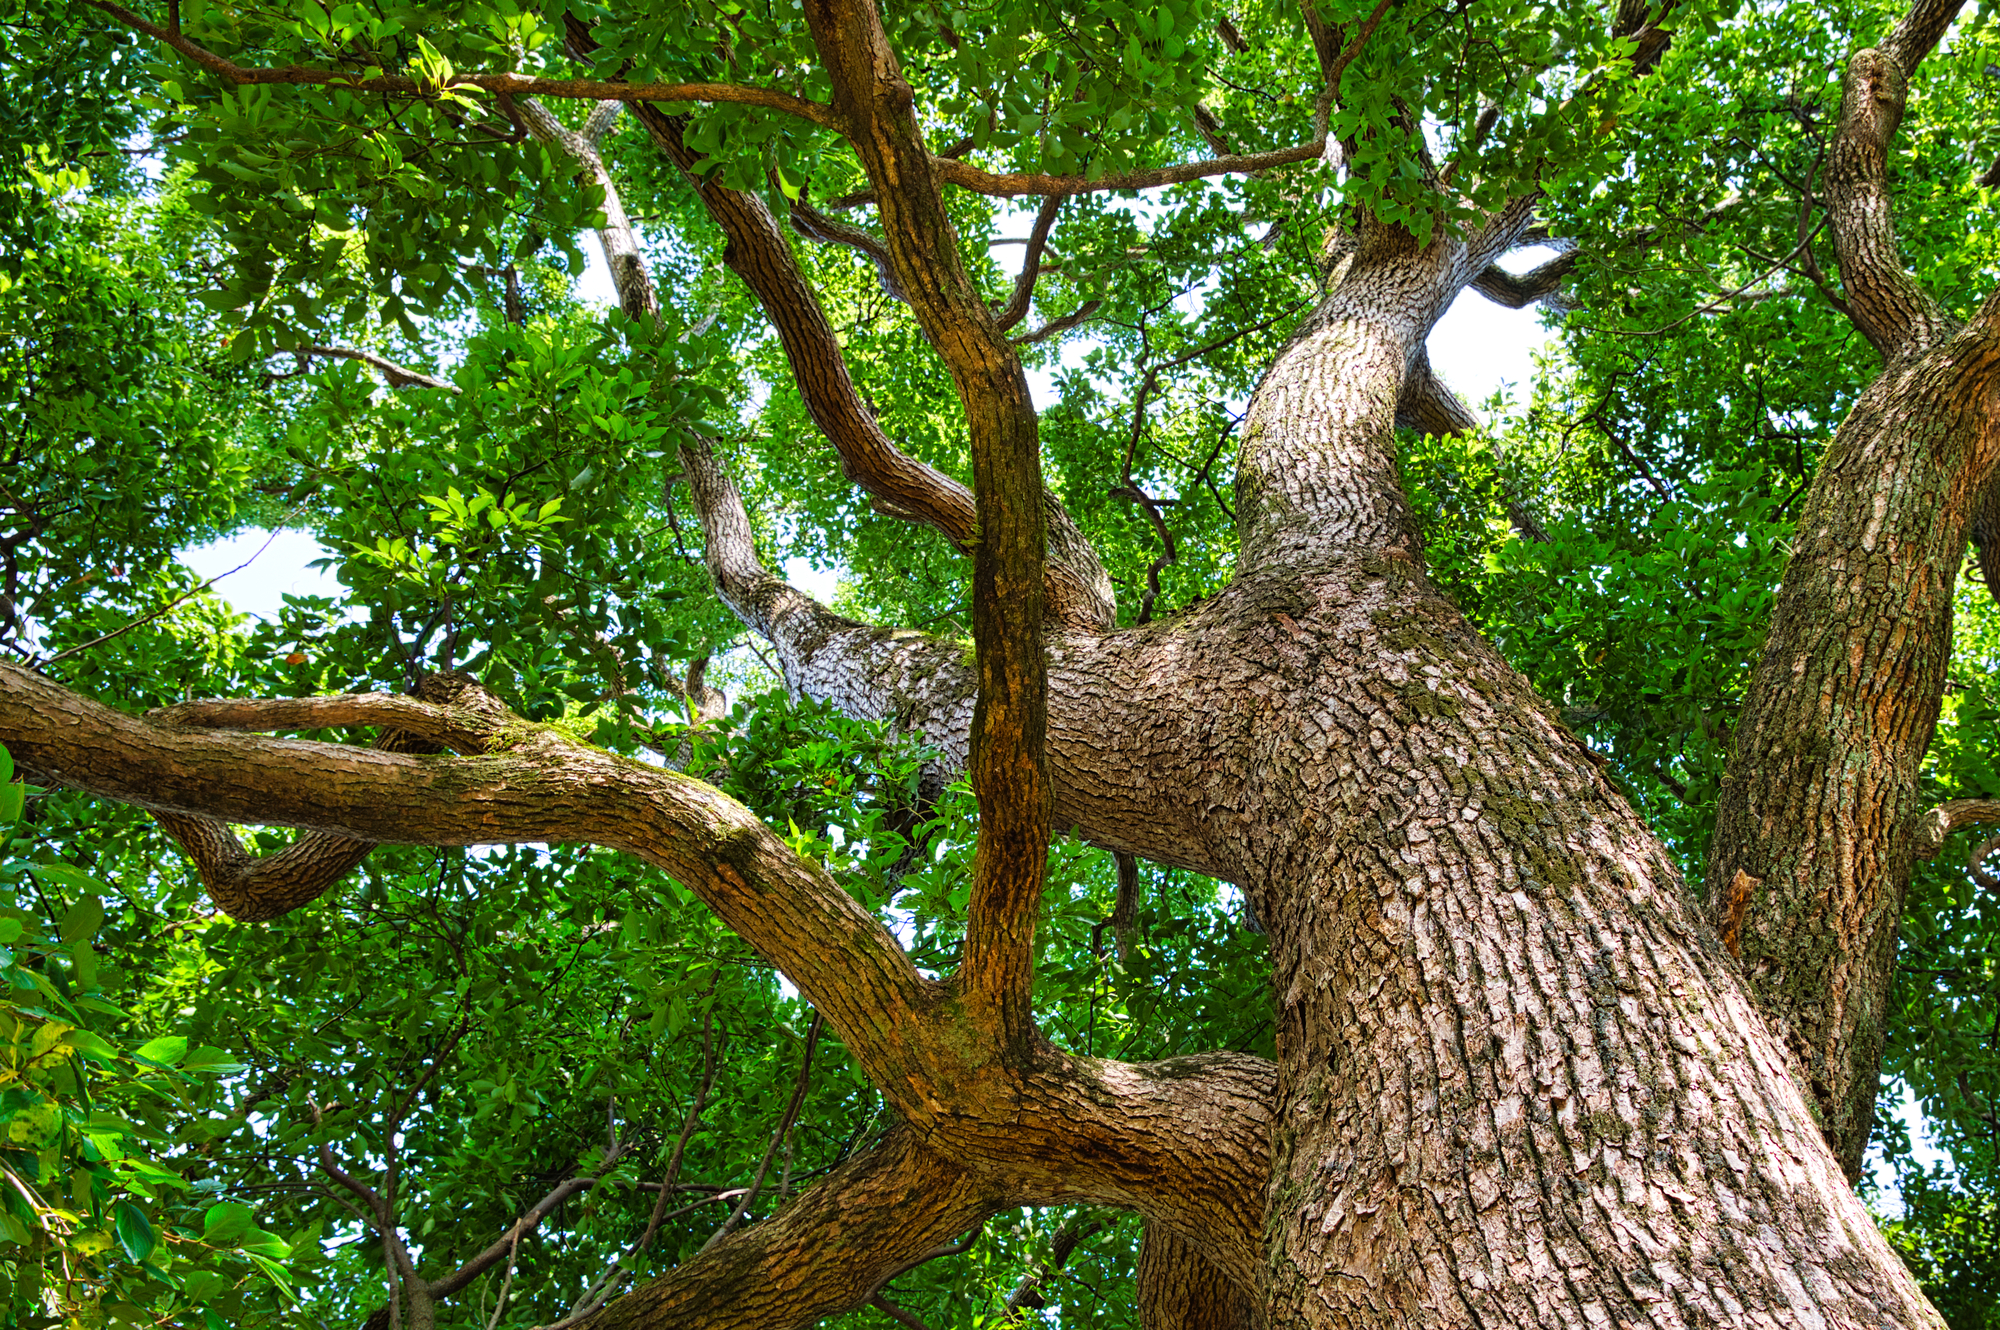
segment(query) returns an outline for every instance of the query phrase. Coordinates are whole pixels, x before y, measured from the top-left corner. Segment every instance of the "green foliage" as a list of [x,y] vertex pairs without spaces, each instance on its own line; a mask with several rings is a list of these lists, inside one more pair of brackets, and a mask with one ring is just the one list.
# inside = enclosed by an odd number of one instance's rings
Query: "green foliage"
[[[0,1200],[0,1325],[31,1330],[38,1326],[276,1324],[295,1296],[286,1266],[293,1244],[258,1227],[253,1209],[199,1184],[187,1147],[208,1136],[217,1080],[244,1070],[227,1053],[174,1033],[132,1044],[120,1033],[133,1019],[108,999],[99,949],[114,950],[119,928],[106,929],[110,886],[67,863],[18,857],[25,842],[12,838],[0,875],[19,899],[33,899],[48,909],[0,908],[0,1182],[6,1189]],[[24,788],[10,782],[13,762],[0,749],[0,789],[8,790],[7,824],[22,812]],[[57,919],[51,901],[73,892]]]
[[[962,638],[966,564],[935,535],[875,512],[842,475],[696,199],[628,117],[603,141],[666,305],[656,330],[571,299],[599,199],[467,77],[496,72],[746,83],[824,100],[830,91],[795,6],[713,0],[579,7],[599,48],[587,64],[565,54],[564,9],[500,0],[229,6],[181,0],[182,31],[241,64],[343,70],[350,86],[231,86],[79,6],[13,6],[0,29],[0,640],[93,695],[133,710],[192,696],[405,689],[424,668],[471,668],[521,713],[626,753],[687,760],[825,865],[936,974],[955,964],[969,888],[974,803],[907,734],[780,694],[710,590],[676,449],[708,435],[745,491],[764,555],[840,570],[842,613]],[[1341,161],[1065,202],[1022,333],[1097,302],[1086,332],[1023,347],[1054,390],[1040,427],[1048,481],[1105,557],[1123,623],[1171,614],[1227,584],[1236,550],[1231,485],[1243,403],[1323,281],[1329,229],[1365,210],[1427,238],[1532,185],[1550,231],[1582,246],[1558,357],[1477,437],[1401,442],[1432,573],[1595,748],[1698,882],[1723,760],[1804,488],[1826,441],[1875,364],[1798,256],[1802,195],[1820,175],[1843,59],[1894,21],[1887,5],[1769,0],[1675,8],[1673,42],[1652,77],[1631,80],[1600,9],[1427,1],[1393,5],[1347,64],[1330,115]],[[245,927],[214,916],[181,858],[139,813],[49,791],[12,810],[8,1098],[9,1166],[47,1205],[10,1208],[0,1267],[86,1324],[128,1306],[187,1324],[357,1323],[383,1302],[384,1245],[325,1161],[374,1188],[393,1175],[399,1225],[426,1277],[451,1271],[566,1177],[598,1174],[615,1123],[621,1156],[521,1242],[501,1327],[556,1322],[615,1258],[641,1279],[697,1252],[756,1171],[801,1072],[810,1011],[678,884],[625,858],[571,846],[375,851],[350,883],[275,924]],[[1310,140],[1320,65],[1296,4],[898,5],[886,16],[933,145],[982,168],[1094,176]],[[1890,1119],[1879,1143],[1903,1182],[1895,1237],[1959,1330],[1990,1325],[1997,1071],[1994,909],[1954,844],[1912,884],[1887,1070],[1913,1086],[1955,1171],[1933,1178]],[[1039,934],[1037,1015],[1051,1040],[1076,1053],[1141,1060],[1224,1047],[1271,1054],[1268,955],[1230,887],[1146,864],[1137,931],[1123,956],[1106,928],[1117,880],[1108,854],[1069,840],[1054,845]],[[1997,36],[1982,9],[1923,68],[1891,167],[1900,231],[1920,280],[1963,311],[1995,285],[1993,195],[1968,179],[1996,150]],[[910,313],[849,250],[799,246],[858,385],[899,447],[964,481],[970,459],[960,403]],[[1052,1211],[996,1216],[963,1255],[900,1276],[894,1296],[937,1328],[987,1322],[1068,1221],[1092,1225],[1054,1295],[1067,1321],[1129,1325],[1133,1221]],[[705,176],[827,209],[866,182],[839,139],[761,107],[676,105]],[[249,524],[310,530],[341,587],[248,621],[194,585],[174,551]],[[1961,600],[1959,653],[1930,777],[1936,798],[1998,794],[2000,619],[1977,587]],[[748,1215],[753,1223],[883,1129],[887,1110],[830,1035],[820,1038],[800,1118]],[[1001,307],[1033,212],[953,189],[945,199],[974,283]],[[441,1326],[492,1324],[506,1272],[495,1266],[440,1309]],[[711,1086],[653,1245],[632,1253],[703,1082]],[[695,726],[680,681],[703,658],[737,700],[725,719]],[[363,363],[304,351],[347,345],[452,385],[389,388]],[[1318,18],[1351,29],[1375,4],[1324,0]],[[416,78],[424,95],[392,100],[366,87],[382,73]],[[140,137],[169,158],[131,166]]]

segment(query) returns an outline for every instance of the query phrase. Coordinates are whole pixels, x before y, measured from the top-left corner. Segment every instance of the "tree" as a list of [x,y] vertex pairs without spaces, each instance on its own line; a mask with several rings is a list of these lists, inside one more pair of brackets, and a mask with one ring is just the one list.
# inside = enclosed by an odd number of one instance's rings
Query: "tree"
[[[1925,810],[1925,763],[1947,682],[1957,567],[1986,531],[1995,309],[1948,310],[1982,260],[1924,232],[1924,281],[1906,270],[1891,187],[1905,108],[1960,6],[1919,0],[1906,14],[1392,7],[882,10],[856,1],[531,12],[492,6],[97,9],[153,52],[161,132],[234,259],[199,296],[230,328],[221,380],[294,366],[245,467],[338,545],[365,624],[300,601],[261,639],[269,700],[177,701],[140,717],[84,695],[144,693],[49,589],[30,605],[39,670],[1,665],[0,738],[37,783],[152,812],[228,915],[262,921],[306,910],[386,846],[596,845],[668,878],[566,849],[577,957],[640,965],[650,929],[701,929],[685,890],[812,1005],[795,1084],[745,1200],[696,1255],[608,1302],[651,1246],[716,1082],[719,963],[655,988],[662,1031],[701,993],[701,1056],[680,1087],[612,1042],[554,1120],[573,1121],[601,1074],[689,1104],[637,1237],[573,1304],[592,1325],[792,1325],[854,1307],[1003,1209],[1076,1203],[1143,1216],[1135,1298],[1148,1325],[1656,1323],[1937,1325],[1939,1317],[1850,1188],[1868,1138],[1912,860],[1987,804]],[[420,1325],[499,1269],[498,1319],[524,1238],[571,1197],[633,1185],[614,1092],[604,1138],[508,1214],[498,1238],[415,1233],[397,1198],[412,1161],[453,1155],[445,1069],[472,1042],[532,1042],[465,947],[522,949],[537,865],[507,856],[401,878],[445,965],[382,949],[399,1000],[353,1010],[385,1055],[291,1130],[385,1273],[383,1322]],[[1140,974],[1139,860],[1233,884],[1269,941],[1274,1056],[1227,1050],[1117,1061],[1054,1033],[1070,990],[1048,961],[1079,943],[1057,831],[1115,857],[1112,931]],[[1606,660],[1527,641],[1569,566],[1630,567],[1631,544],[1557,537],[1635,509],[1657,524],[1726,522],[1737,488],[1748,579],[1715,641],[1769,639],[1717,699],[1683,674],[1572,717],[1611,742],[1615,771],[1441,590],[1438,576],[1567,703]],[[1511,434],[1483,431],[1428,363],[1424,338],[1468,286],[1507,301],[1577,300],[1573,381]],[[806,1099],[823,1024],[894,1119],[769,1218],[739,1227]],[[734,634],[713,612],[671,608],[701,577],[769,650],[825,746],[797,748],[742,714],[723,747],[698,662]],[[1647,332],[1688,363],[1763,315],[1800,383],[1742,371],[1632,387],[1620,339]],[[601,330],[534,306],[539,252],[595,226],[622,306]],[[1130,394],[1116,420],[1083,374],[1038,416],[1023,361],[1092,318],[1104,346],[1087,368]],[[787,532],[860,574],[846,617],[772,577],[757,549]],[[1631,805],[1696,773],[1717,791],[1703,905],[1681,875],[1704,817],[1666,814],[1671,850]],[[1844,413],[1791,521],[1758,449]],[[985,256],[1004,198],[1038,201],[1011,286]],[[1745,70],[1784,40],[1839,61],[1777,92]],[[1526,483],[1589,421],[1604,448],[1550,496]],[[976,851],[961,881],[924,873],[976,811]],[[591,951],[601,900],[660,900],[620,915],[625,952]],[[699,567],[667,547],[681,483],[701,527]],[[917,962],[884,920],[905,891],[926,902]],[[1753,425],[1711,447],[1692,442],[1710,399]],[[1664,448],[1706,489],[1677,499],[1645,460]],[[1983,58],[1984,27],[1965,23],[1938,88]],[[1499,261],[1550,239],[1575,247],[1523,277]],[[301,828],[250,853],[226,823]],[[878,626],[963,616],[972,639]],[[597,1003],[616,978],[592,962],[572,1000]],[[302,1043],[239,1114],[318,1055]],[[1827,330],[1837,319],[1867,339],[1879,374]],[[261,734],[374,735],[373,748]],[[1450,492],[1428,525],[1411,492]],[[1487,491],[1449,483],[1478,456]],[[96,427],[44,424],[73,447]]]

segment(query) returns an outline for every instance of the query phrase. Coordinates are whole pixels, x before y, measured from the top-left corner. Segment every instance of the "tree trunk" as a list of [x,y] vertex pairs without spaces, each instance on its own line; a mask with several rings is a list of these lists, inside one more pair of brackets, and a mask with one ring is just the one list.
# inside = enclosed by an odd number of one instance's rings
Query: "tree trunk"
[[1793,1053],[1847,1177],[1858,1178],[1871,1128],[1899,920],[1909,879],[1920,804],[1918,778],[1938,717],[1951,646],[1951,604],[1978,481],[1991,469],[1996,442],[1984,425],[1991,380],[2000,363],[2000,341],[1979,323],[1933,352],[1900,358],[1866,392],[1834,439],[1800,518],[1784,584],[1733,741],[1706,880],[1715,924]]
[[[1253,404],[1244,467],[1245,562],[1279,565],[1295,574],[1296,610],[1242,623],[1244,656],[1269,662],[1262,696],[1238,704],[1263,722],[1252,770],[1265,774],[1252,892],[1273,937],[1281,1083],[1267,1235],[1272,1312],[1316,1326],[1661,1323],[1931,1325],[1937,1321],[1826,1152],[1778,1047],[1657,842],[1549,709],[1425,582],[1389,459],[1388,416],[1418,342],[1402,338],[1403,361],[1384,356],[1402,326],[1428,331],[1427,297],[1403,261],[1402,282],[1378,278],[1346,301],[1339,289],[1274,367]],[[1271,513],[1285,513],[1282,540],[1258,539]],[[1345,476],[1316,470],[1325,458],[1346,459]],[[1383,294],[1415,287],[1400,311]]]

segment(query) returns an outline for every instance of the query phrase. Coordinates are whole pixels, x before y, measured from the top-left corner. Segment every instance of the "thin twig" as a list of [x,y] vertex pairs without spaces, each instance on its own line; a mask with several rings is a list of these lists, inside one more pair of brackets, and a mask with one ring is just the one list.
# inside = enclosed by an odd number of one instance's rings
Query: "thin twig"
[[[202,583],[161,607],[97,638],[67,649],[37,664],[31,662],[28,668],[43,669],[70,656],[112,640],[173,610],[183,603],[207,590],[220,580],[246,568],[267,550],[284,528],[281,520],[258,550],[242,563]],[[299,508],[295,507],[285,515],[288,520]]]
[[779,1145],[790,1132],[802,1104],[809,1081],[813,1058],[823,1019],[819,1012],[815,1010],[806,1039],[802,1064],[792,1097],[775,1131],[750,1188],[721,1226],[710,1237],[697,1254],[705,1253],[736,1227],[757,1197]]

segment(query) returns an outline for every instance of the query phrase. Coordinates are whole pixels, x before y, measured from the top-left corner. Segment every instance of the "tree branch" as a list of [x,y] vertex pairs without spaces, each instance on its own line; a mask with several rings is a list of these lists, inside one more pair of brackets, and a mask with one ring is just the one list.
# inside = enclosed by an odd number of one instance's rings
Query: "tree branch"
[[814,1053],[822,1026],[822,1017],[815,1012],[806,1038],[800,1071],[791,1097],[781,1117],[751,1185],[722,1224],[710,1237],[701,1250],[705,1252],[731,1233],[760,1194],[771,1163],[782,1143],[792,1130],[809,1084]]
[[[595,110],[582,133],[569,131],[533,97],[515,100],[511,107],[537,140],[560,149],[578,164],[583,175],[602,192],[605,224],[596,231],[624,313],[635,321],[657,316],[658,300],[649,271],[639,251],[636,236],[611,176],[596,147],[617,112],[601,119]],[[622,104],[606,103],[615,108]]]
[[1496,264],[1488,264],[1470,284],[1470,288],[1503,307],[1518,309],[1554,297],[1578,260],[1578,250],[1570,249],[1523,274],[1514,274]]
[[1850,58],[1843,84],[1838,124],[1827,162],[1826,205],[1851,321],[1887,361],[1907,349],[1931,345],[1953,328],[1953,321],[1907,272],[1895,232],[1887,176],[1887,154],[1904,114],[1910,75],[1961,6],[1958,0],[1919,0],[1881,47],[1860,50]]
[[[729,241],[724,260],[749,286],[777,330],[808,412],[841,459],[843,475],[899,515],[934,527],[964,553],[972,549],[979,523],[973,494],[960,483],[903,452],[891,442],[854,386],[838,339],[764,201],[693,173],[696,157],[685,145],[682,123],[650,106],[635,112],[653,140],[679,166]],[[1094,550],[1059,505],[1050,499],[1044,516],[1056,551],[1047,568],[1047,595],[1057,617],[1073,627],[1102,630],[1113,622],[1111,587]]]
[[[434,753],[444,749],[465,754],[483,752],[505,708],[467,676],[448,673],[428,677],[419,686],[419,699],[379,695],[352,695],[298,699],[194,701],[156,709],[149,718],[173,727],[248,730],[308,729],[371,726],[385,727],[375,747],[382,752]],[[306,831],[287,849],[270,856],[251,856],[226,824],[161,809],[154,816],[189,857],[215,905],[231,917],[248,923],[280,917],[319,897],[361,863],[376,843],[320,831]]]
[[[1436,376],[1426,350],[1419,354],[1405,379],[1397,410],[1397,425],[1437,437],[1454,437],[1477,432],[1480,421],[1459,396]],[[1506,499],[1510,524],[1522,538],[1544,545],[1551,539],[1529,506],[1516,491],[1497,441],[1489,439],[1489,445],[1494,451],[1502,492]]]
[[1012,1199],[1005,1190],[978,1182],[970,1172],[920,1144],[914,1131],[897,1127],[876,1147],[852,1157],[774,1216],[738,1232],[669,1273],[609,1304],[586,1323],[594,1330],[621,1330],[662,1325],[700,1325],[706,1330],[764,1330],[809,1325],[819,1318],[864,1305],[895,1270],[980,1222]]
[[1092,299],[1082,303],[1077,309],[1049,321],[1042,326],[1028,333],[1012,339],[1016,347],[1040,343],[1078,326],[1090,319],[1102,308],[1104,301],[1097,299]]
[[[635,84],[584,79],[552,79],[513,73],[487,74],[454,74],[452,90],[475,88],[492,94],[600,101],[663,103],[713,102],[753,105],[798,117],[826,129],[842,132],[841,122],[831,107],[770,89],[710,82]],[[204,48],[174,30],[161,27],[108,0],[86,0],[128,27],[165,43],[203,69],[231,85],[323,86],[428,100],[445,90],[424,80],[397,74],[374,74],[291,65],[277,68],[244,67]]]
[[1009,301],[996,315],[996,326],[1003,330],[1011,328],[1020,322],[1028,312],[1046,244],[1066,196],[1052,194],[1040,207],[1026,244],[1023,264]]
[[393,362],[375,353],[355,348],[336,345],[313,344],[296,348],[295,353],[299,355],[353,360],[367,364],[382,372],[391,387],[399,388],[412,386],[439,389],[456,394],[460,391],[456,385]]
[[1917,858],[1932,859],[1941,851],[1948,837],[1966,826],[1982,824],[2000,824],[2000,799],[1966,799],[1947,802],[1928,811],[1920,818],[1912,840],[1912,852]]
[[962,962],[955,980],[973,1020],[997,1033],[1004,1056],[1025,1059],[1037,1041],[1032,1005],[1033,940],[1047,863],[1052,801],[1046,758],[1046,663],[1044,616],[1049,501],[1043,490],[1037,417],[1019,357],[965,271],[915,108],[915,97],[871,0],[805,0],[805,18],[833,87],[833,99],[877,194],[877,207],[897,281],[958,389],[970,436],[978,538],[974,547],[970,603],[978,684],[969,767],[980,819]]
[[1081,176],[1054,176],[1041,173],[991,172],[954,159],[932,156],[929,167],[937,181],[996,197],[1068,195],[1125,190],[1142,190],[1227,174],[1252,174],[1320,157],[1324,147],[1323,137],[1306,143],[1260,153],[1242,154],[1093,177]]
[[[1000,1324],[1018,1326],[1039,1324],[1039,1318],[1026,1317],[1025,1312],[1044,1308],[1048,1304],[1043,1289],[1052,1276],[1060,1272],[1074,1251],[1082,1242],[1110,1226],[1102,1219],[1086,1219],[1080,1216],[1071,1218],[1061,1225],[1052,1239],[1048,1256],[1039,1262],[1017,1285],[1004,1304]],[[1151,1321],[1146,1321],[1147,1330],[1152,1330]]]

